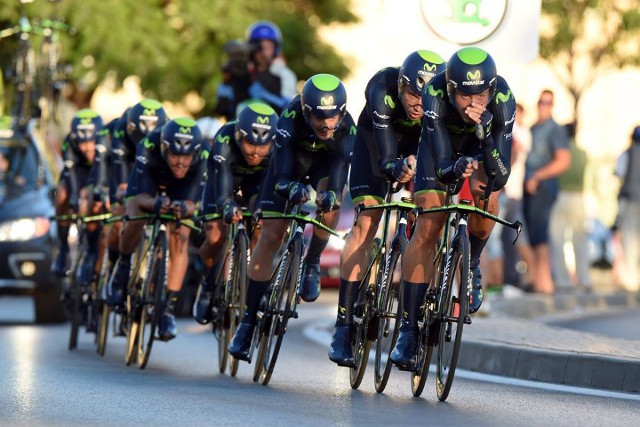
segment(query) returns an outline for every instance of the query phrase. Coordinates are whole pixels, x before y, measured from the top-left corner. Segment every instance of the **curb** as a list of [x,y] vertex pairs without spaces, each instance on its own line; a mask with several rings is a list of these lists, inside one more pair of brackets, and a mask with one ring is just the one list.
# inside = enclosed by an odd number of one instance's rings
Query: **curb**
[[513,346],[466,340],[463,334],[463,339],[458,367],[472,371],[521,379],[546,382],[567,385],[636,393],[640,393],[640,360],[629,359],[590,354],[584,354]]

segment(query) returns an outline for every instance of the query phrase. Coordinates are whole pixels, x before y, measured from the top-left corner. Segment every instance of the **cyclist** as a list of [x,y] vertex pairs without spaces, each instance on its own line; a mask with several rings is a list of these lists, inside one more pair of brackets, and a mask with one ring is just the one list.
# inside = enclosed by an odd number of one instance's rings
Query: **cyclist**
[[[169,121],[161,128],[156,129],[141,141],[137,148],[135,165],[130,177],[125,199],[125,210],[127,215],[136,216],[151,212],[172,214],[179,218],[188,218],[193,214],[201,195],[206,175],[206,160],[209,152],[203,149],[203,143],[201,133],[195,121],[187,118],[178,118]],[[168,227],[169,239],[169,264],[165,305],[161,312],[158,335],[160,339],[167,341],[176,337],[177,332],[173,313],[176,300],[186,272],[188,260],[188,247],[190,230],[187,226],[170,223]],[[144,221],[126,221],[123,227],[119,243],[120,257],[114,272],[110,301],[116,307],[121,306],[130,274],[132,254],[143,237]]]
[[[96,148],[96,141],[102,129],[103,123],[101,116],[92,109],[82,109],[75,114],[71,122],[71,130],[64,140],[62,151],[64,166],[56,192],[55,201],[56,215],[62,215],[75,213],[86,214],[88,210],[86,185],[91,167],[94,161]],[[70,221],[58,221],[59,251],[52,267],[53,274],[61,277],[65,276],[68,267],[67,260],[69,251],[68,238]]]
[[227,122],[219,131],[214,139],[213,148],[208,160],[208,176],[203,199],[203,214],[222,213],[222,219],[205,222],[204,227],[206,238],[200,248],[200,255],[207,271],[199,287],[198,294],[193,309],[194,318],[201,324],[208,324],[212,319],[211,305],[213,301],[215,282],[219,267],[220,256],[227,240],[227,229],[224,225],[242,220],[241,206],[252,210],[256,208],[261,184],[264,179],[275,134],[278,117],[271,107],[263,103],[253,103],[242,109],[236,121]]
[[[382,69],[371,78],[365,89],[366,104],[358,120],[358,127],[349,183],[351,195],[354,202],[366,205],[380,204],[384,201],[389,182],[408,183],[415,174],[415,159],[420,135],[422,114],[421,95],[423,88],[432,77],[445,68],[444,60],[436,53],[426,50],[419,50],[408,55],[400,67],[390,67]],[[329,358],[340,365],[349,366],[354,365],[351,345],[353,316],[353,307],[367,264],[367,251],[375,235],[382,211],[363,211],[346,239],[345,246],[341,253],[341,269],[337,318],[329,354]]]
[[[166,113],[160,102],[153,99],[144,99],[125,111],[121,117],[109,123],[110,130],[109,138],[101,138],[102,143],[97,146],[96,160],[93,173],[95,181],[93,199],[91,209],[93,214],[101,213],[108,196],[111,212],[115,215],[121,215],[125,212],[122,203],[122,198],[126,192],[128,179],[135,160],[136,147],[141,140],[153,130],[162,126],[167,120]],[[98,231],[87,234],[90,238],[89,251],[85,257],[81,269],[84,279],[88,282],[96,268],[100,267],[96,265],[101,227],[97,223],[92,225]],[[117,222],[109,229],[108,242],[108,252],[110,261],[114,264],[119,254],[117,250],[119,234],[121,230],[121,223]]]
[[[307,80],[303,87],[301,95],[297,96],[289,103],[278,121],[275,150],[270,162],[261,196],[261,211],[266,212],[284,212],[287,204],[302,204],[311,198],[306,184],[311,184],[317,192],[316,203],[324,213],[322,222],[329,227],[335,227],[339,218],[339,208],[346,180],[354,142],[356,129],[353,119],[346,109],[347,95],[345,87],[339,79],[330,74],[318,74]],[[269,285],[274,257],[286,232],[286,220],[264,220],[260,236],[251,256],[248,286],[244,316],[229,346],[230,354],[241,360],[248,359],[259,303]],[[313,302],[320,294],[319,260],[328,240],[328,233],[314,230],[303,265],[300,294],[304,301]]]
[[[428,208],[443,205],[447,186],[468,177],[474,201],[477,206],[483,206],[480,200],[489,176],[495,176],[493,191],[497,191],[505,185],[510,174],[511,132],[515,117],[515,99],[506,81],[497,72],[494,60],[486,51],[476,47],[466,47],[456,51],[448,62],[446,71],[434,77],[423,92],[424,115],[415,184],[415,199],[418,206]],[[401,298],[402,314],[399,337],[390,357],[400,369],[410,369],[415,351],[417,328],[420,307],[426,296],[432,298],[432,292],[427,293],[433,273],[433,260],[438,239],[446,218],[446,214],[419,215],[411,240],[403,257],[402,267]],[[471,282],[469,312],[473,313],[479,309],[483,297],[479,264],[480,256],[494,225],[494,221],[471,215],[469,222],[471,249],[470,256]],[[488,212],[498,215],[498,192],[493,192],[488,199]]]

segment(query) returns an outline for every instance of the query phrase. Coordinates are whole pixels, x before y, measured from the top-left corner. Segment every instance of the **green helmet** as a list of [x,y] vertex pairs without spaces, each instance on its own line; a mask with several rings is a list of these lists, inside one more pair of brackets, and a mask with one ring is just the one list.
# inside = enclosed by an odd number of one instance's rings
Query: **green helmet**
[[484,50],[476,47],[466,47],[456,51],[447,64],[446,72],[447,90],[451,105],[455,104],[454,95],[456,90],[466,94],[476,94],[490,88],[490,97],[494,94],[497,81],[497,72],[495,63],[492,57]]
[[303,87],[301,95],[301,103],[303,114],[308,124],[309,122],[309,115],[312,114],[321,119],[331,118],[339,114],[342,118],[346,113],[347,94],[343,83],[335,76],[328,74],[317,74],[308,79]]
[[166,154],[169,152],[178,155],[198,155],[202,146],[202,139],[201,132],[196,122],[192,119],[183,117],[174,119],[167,122],[161,129],[161,135],[162,153],[166,161]]
[[236,138],[239,142],[241,138],[245,138],[253,145],[266,145],[274,140],[276,133],[276,124],[278,117],[275,111],[267,104],[260,102],[255,102],[246,106],[239,114],[236,120],[235,128],[236,134]]

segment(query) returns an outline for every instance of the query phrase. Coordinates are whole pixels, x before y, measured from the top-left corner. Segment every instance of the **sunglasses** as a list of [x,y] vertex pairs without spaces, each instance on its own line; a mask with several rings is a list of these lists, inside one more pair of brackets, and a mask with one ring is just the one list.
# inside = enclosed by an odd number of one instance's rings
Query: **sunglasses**
[[539,100],[538,103],[538,105],[552,105],[553,103],[553,101],[547,100]]

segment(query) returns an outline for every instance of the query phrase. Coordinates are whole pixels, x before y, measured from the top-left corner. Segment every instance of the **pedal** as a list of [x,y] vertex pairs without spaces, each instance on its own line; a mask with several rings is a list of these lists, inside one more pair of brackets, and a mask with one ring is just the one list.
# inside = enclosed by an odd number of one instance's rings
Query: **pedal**
[[466,315],[468,316],[465,316],[464,324],[472,324],[472,320],[470,316]]

